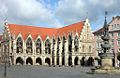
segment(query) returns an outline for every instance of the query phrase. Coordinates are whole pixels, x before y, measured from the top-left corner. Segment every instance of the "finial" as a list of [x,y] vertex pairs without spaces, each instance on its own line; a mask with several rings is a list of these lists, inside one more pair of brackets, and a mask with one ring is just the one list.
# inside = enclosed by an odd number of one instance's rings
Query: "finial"
[[105,19],[106,21],[106,17],[108,13],[109,12],[105,11]]
[[4,19],[4,24],[5,26],[9,24],[8,23],[7,18]]
[[104,27],[107,27],[107,22],[106,17],[108,13],[109,12],[105,11],[105,16]]

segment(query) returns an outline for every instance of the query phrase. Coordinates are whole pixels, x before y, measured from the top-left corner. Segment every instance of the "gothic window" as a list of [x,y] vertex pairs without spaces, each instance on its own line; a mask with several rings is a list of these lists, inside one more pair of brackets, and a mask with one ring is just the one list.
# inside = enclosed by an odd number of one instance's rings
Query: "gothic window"
[[85,46],[83,44],[82,48],[82,52],[86,51],[85,50]]
[[58,36],[57,45],[57,65],[59,65],[59,54],[60,48],[59,48],[61,41],[60,43],[60,38]]
[[37,54],[41,54],[42,53],[41,44],[41,42],[39,38],[36,42],[36,52]]
[[62,48],[62,65],[65,65],[65,46],[66,40],[65,36],[63,36],[63,40],[62,45],[63,43]]
[[69,45],[68,44],[69,50],[69,52],[72,52],[72,35],[69,35],[68,43]]
[[55,46],[55,39],[53,39],[53,43],[52,46],[53,44],[52,53],[52,64],[53,66],[55,61],[54,60],[54,54],[55,48],[54,50]]
[[118,36],[120,39],[120,32],[118,32]]
[[74,48],[76,52],[78,51],[78,47],[79,41],[78,40],[78,36],[76,36],[74,40]]
[[47,39],[45,43],[45,52],[46,54],[50,54],[51,52],[51,44],[49,39]]
[[91,52],[91,46],[89,46],[89,52]]
[[32,53],[33,49],[32,51],[32,42],[31,38],[28,38],[28,39],[26,43],[26,53]]
[[17,46],[16,54],[17,53],[23,53],[23,42],[20,36],[17,40],[16,46]]

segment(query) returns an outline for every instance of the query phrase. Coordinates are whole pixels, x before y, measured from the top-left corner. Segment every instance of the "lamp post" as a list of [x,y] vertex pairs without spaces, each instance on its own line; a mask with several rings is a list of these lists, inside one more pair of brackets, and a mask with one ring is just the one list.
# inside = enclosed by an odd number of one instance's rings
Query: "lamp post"
[[2,42],[4,47],[4,77],[8,76],[7,75],[7,54],[8,44],[9,40],[7,38],[6,40],[6,35],[4,33],[4,36],[2,37],[4,37]]
[[6,47],[8,46],[4,45],[5,49],[4,50],[4,64],[5,62],[4,71],[4,77],[8,76],[7,75],[7,66],[6,65],[7,61],[6,54],[6,50],[7,48]]

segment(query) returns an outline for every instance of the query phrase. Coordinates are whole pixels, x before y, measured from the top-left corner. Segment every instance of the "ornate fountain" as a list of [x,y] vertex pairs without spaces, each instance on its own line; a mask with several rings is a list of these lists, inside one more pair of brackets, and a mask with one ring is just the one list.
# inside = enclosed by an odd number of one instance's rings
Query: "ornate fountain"
[[107,74],[111,73],[120,74],[120,68],[117,68],[113,67],[112,58],[113,60],[114,56],[113,52],[110,51],[111,45],[109,43],[110,38],[109,33],[109,28],[108,27],[106,18],[107,12],[105,12],[105,19],[103,29],[103,35],[101,37],[102,41],[103,39],[103,44],[101,45],[102,51],[100,54],[101,60],[101,64],[103,64],[99,67],[95,67],[91,69],[91,73],[109,73]]

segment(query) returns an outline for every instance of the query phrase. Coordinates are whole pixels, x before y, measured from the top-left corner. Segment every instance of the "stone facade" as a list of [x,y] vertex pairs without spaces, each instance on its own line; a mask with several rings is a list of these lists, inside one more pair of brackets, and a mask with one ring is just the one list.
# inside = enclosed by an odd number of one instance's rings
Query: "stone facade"
[[[2,45],[3,53],[3,55],[5,51],[7,53],[10,64],[14,65],[18,64],[27,65],[57,65],[62,66],[62,65],[66,66],[77,65],[93,65],[94,63],[95,52],[94,51],[94,36],[91,31],[90,24],[87,18],[84,22],[83,20],[83,24],[80,24],[76,23],[62,28],[58,28],[60,32],[63,28],[62,34],[58,32],[56,36],[55,33],[50,33],[54,31],[49,32],[48,34],[44,34],[46,35],[45,38],[42,31],[42,35],[34,32],[34,34],[33,35],[32,30],[28,32],[27,31],[28,29],[24,29],[23,25],[22,28],[23,26],[22,30],[16,30],[13,26],[13,30],[11,27],[12,24],[5,23],[5,30],[3,34],[3,41],[5,41],[5,44]],[[27,33],[28,33],[25,39],[25,33]],[[36,35],[37,34],[37,35],[35,38],[32,36]],[[24,34],[22,31],[26,31]],[[6,41],[9,40],[9,41],[7,44]],[[79,28],[80,26],[81,28],[81,29]],[[52,34],[52,36],[49,35]],[[18,27],[17,24],[16,26]],[[54,30],[55,31],[58,29]],[[38,28],[40,27],[36,27]],[[37,29],[36,30],[37,33]],[[71,27],[73,28],[70,28]],[[77,28],[74,28],[75,27]]]

